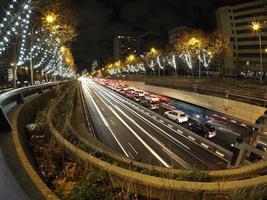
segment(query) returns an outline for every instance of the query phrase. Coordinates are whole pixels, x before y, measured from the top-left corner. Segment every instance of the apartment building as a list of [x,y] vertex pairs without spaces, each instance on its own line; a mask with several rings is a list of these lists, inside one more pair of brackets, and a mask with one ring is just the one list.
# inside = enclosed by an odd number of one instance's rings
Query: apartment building
[[232,6],[226,6],[219,8],[216,12],[217,25],[218,29],[223,35],[224,37],[229,39],[230,43],[230,47],[232,51],[225,56],[224,63],[223,71],[224,75],[229,76],[236,76],[240,75],[251,76],[260,76],[261,71],[263,74],[261,75],[266,75],[267,69],[267,0],[259,0],[240,4]]
[[139,54],[139,41],[137,38],[128,36],[117,36],[114,40],[114,60],[119,60],[124,59],[128,56],[132,54],[137,55]]

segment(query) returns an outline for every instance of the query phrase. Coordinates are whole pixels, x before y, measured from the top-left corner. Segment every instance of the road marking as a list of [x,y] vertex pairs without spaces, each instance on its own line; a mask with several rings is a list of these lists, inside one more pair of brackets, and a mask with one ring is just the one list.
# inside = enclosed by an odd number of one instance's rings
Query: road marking
[[128,151],[128,153],[132,158],[133,160],[134,158],[135,157],[131,154],[132,153]]
[[247,125],[242,123],[241,126],[246,127],[247,127]]
[[179,157],[168,149],[165,148],[161,150],[163,150],[163,151],[178,163],[186,169],[189,169],[191,166],[185,161],[181,158]]
[[230,120],[232,121],[231,122],[236,123],[238,122],[234,120]]
[[215,152],[215,153],[222,157],[224,157],[224,154],[220,152],[216,151]]
[[[110,92],[105,88],[103,86],[99,86],[96,84],[95,84],[97,87],[104,90],[106,94],[116,102],[131,112],[136,115],[138,115],[144,120],[146,120],[146,118],[144,118],[141,116],[136,112],[126,105],[121,103],[120,100],[121,99],[119,95],[115,93],[114,94]],[[181,135],[181,131],[177,130],[178,131],[171,129],[173,131],[179,134],[183,137],[187,139],[189,139],[189,138],[182,134]],[[189,151],[186,150],[187,152],[200,161],[203,162],[202,160],[201,160]],[[151,125],[157,129],[161,129],[159,127],[152,123],[150,123]],[[173,137],[164,131],[162,131],[166,136]],[[218,154],[207,149],[209,152],[213,153],[213,154],[218,156]],[[156,117],[149,116],[155,120]],[[163,124],[165,127],[170,128],[167,125]],[[201,146],[201,145],[195,142],[197,145]],[[230,162],[228,161],[221,157],[223,159],[227,162]],[[189,147],[185,146],[186,148],[190,149]],[[151,121],[147,120],[148,123]],[[161,132],[159,133],[163,134]],[[174,140],[176,139],[174,138],[173,138]],[[182,145],[184,144],[182,143],[181,143]]]
[[177,129],[177,131],[182,134],[184,133],[180,130],[178,129]]
[[164,121],[162,120],[158,120],[162,123],[164,123]]
[[167,125],[171,128],[172,128],[174,127],[170,124]]
[[110,120],[111,123],[115,126],[117,125],[112,121],[114,120]]
[[128,144],[137,155],[138,155],[138,153],[134,147],[129,143]]
[[156,119],[156,116],[153,116],[154,119]]
[[195,141],[195,138],[191,136],[188,136],[188,138],[194,141]]
[[[113,109],[113,112],[118,119],[129,129],[142,144],[153,154],[151,155],[154,155],[165,167],[170,168],[171,166],[164,161],[148,144],[129,126]],[[138,124],[124,113],[116,106],[115,108],[120,112],[133,123],[136,125],[138,125]],[[111,106],[110,108],[112,109]]]
[[[150,121],[130,108],[125,105],[121,104],[121,105],[129,111],[137,116],[151,125],[156,129],[160,131],[160,134],[164,133],[165,137],[167,136],[168,137],[172,139],[170,140],[172,140],[179,144],[185,148],[189,150],[190,150],[190,148],[181,142],[179,141],[175,138],[162,129],[156,125],[154,124]],[[108,94],[112,99],[113,97],[114,101],[120,104],[121,103],[117,100],[116,95],[114,98],[114,94]],[[170,128],[167,125],[163,124],[164,126]],[[156,118],[155,115],[154,117]],[[183,134],[182,136],[184,137]],[[175,131],[174,129],[173,131]]]
[[202,146],[206,148],[209,148],[209,146],[203,143],[201,143],[201,147]]
[[[133,134],[148,150],[154,156],[166,167],[168,168],[172,167],[160,157],[145,141],[129,126],[118,114],[111,106],[107,105],[107,104],[102,98],[97,95],[100,99],[109,109],[124,125],[125,126],[130,130]],[[135,124],[138,125],[138,124],[124,113],[121,110],[121,109],[116,106],[113,105],[107,98],[102,95],[101,96],[113,106],[127,118]]]
[[109,126],[109,125],[102,113],[97,105],[89,92],[88,93],[89,97],[93,103],[101,118],[105,125],[108,129],[118,144],[126,156],[129,157],[129,156],[123,147],[114,133]]

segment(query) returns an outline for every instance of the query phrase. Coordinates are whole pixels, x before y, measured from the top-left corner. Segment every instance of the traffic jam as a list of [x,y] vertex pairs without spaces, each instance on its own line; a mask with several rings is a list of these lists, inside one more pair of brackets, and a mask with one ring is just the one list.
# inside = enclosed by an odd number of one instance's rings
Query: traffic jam
[[[127,86],[123,81],[119,80],[102,79],[96,78],[94,81],[127,98],[157,113],[191,131],[200,136],[212,141],[213,142],[228,150],[233,151],[233,144],[238,138],[247,137],[252,132],[252,127],[241,122],[239,122],[223,115],[221,115],[215,111],[203,108],[199,106],[193,105],[189,103],[180,101],[179,100],[141,90],[137,88]],[[261,150],[266,152],[267,148],[267,144],[263,141],[259,141],[256,147]],[[248,159],[250,161],[254,162],[265,158],[252,153]]]
[[131,100],[149,109],[182,126],[186,128],[199,135],[208,139],[216,137],[216,129],[213,125],[208,123],[201,120],[197,120],[190,115],[184,111],[175,109],[175,105],[172,103],[172,99],[167,97],[154,94],[132,87],[127,86],[121,81],[115,80],[99,79],[95,79],[96,82],[102,85]]

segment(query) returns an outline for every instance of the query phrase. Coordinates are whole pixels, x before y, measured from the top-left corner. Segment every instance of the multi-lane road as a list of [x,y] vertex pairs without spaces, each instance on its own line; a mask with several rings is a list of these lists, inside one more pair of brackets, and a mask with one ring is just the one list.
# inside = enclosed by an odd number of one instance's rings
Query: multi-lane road
[[184,169],[195,167],[212,170],[226,168],[230,161],[215,153],[208,150],[204,147],[194,142],[183,135],[187,130],[180,126],[175,124],[161,116],[145,108],[102,86],[89,79],[82,79],[81,83],[84,96],[87,107],[91,115],[97,138],[106,145],[131,159],[160,166],[173,167]]

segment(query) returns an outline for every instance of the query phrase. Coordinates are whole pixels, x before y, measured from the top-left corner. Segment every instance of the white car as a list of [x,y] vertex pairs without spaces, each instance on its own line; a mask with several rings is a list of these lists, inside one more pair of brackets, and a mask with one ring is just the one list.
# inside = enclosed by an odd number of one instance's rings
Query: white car
[[188,116],[183,112],[179,110],[174,110],[170,111],[166,111],[164,114],[165,117],[174,121],[177,123],[181,123],[189,121],[188,120]]

